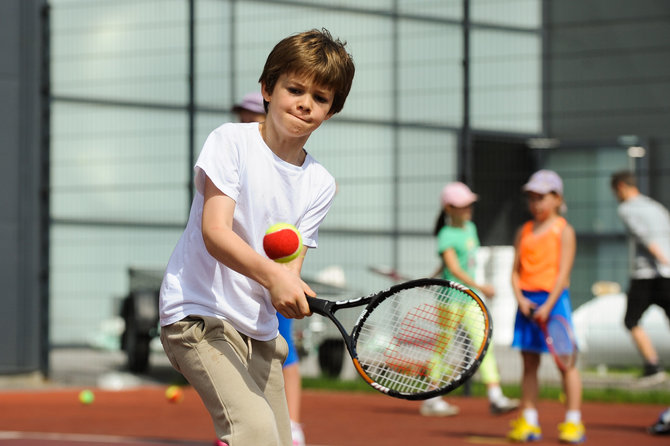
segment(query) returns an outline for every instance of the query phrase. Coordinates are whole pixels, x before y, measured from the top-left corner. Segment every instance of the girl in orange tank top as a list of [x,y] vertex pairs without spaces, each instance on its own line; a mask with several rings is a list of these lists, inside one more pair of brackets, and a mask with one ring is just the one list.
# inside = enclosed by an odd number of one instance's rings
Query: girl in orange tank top
[[[512,346],[521,350],[524,370],[522,384],[521,417],[513,421],[508,438],[516,442],[538,441],[542,436],[537,409],[539,389],[537,376],[541,354],[549,350],[537,322],[545,322],[551,314],[559,314],[572,324],[569,290],[569,279],[576,251],[576,239],[574,229],[561,215],[563,208],[563,184],[559,176],[553,171],[542,170],[534,173],[523,189],[527,194],[529,210],[533,218],[519,229],[515,241],[515,255],[512,276],[512,286],[518,305]],[[581,378],[577,368],[573,367],[565,371],[561,371],[563,388],[566,396],[566,410],[565,421],[558,426],[560,442],[579,443],[585,440],[585,429],[581,419],[581,403],[582,391]]]
[[554,218],[549,227],[538,233],[534,232],[535,222],[530,220],[522,226],[519,246],[519,259],[520,263],[519,274],[519,285],[522,290],[533,291],[551,291],[555,284],[558,277],[562,231],[567,224],[566,220],[561,216]]

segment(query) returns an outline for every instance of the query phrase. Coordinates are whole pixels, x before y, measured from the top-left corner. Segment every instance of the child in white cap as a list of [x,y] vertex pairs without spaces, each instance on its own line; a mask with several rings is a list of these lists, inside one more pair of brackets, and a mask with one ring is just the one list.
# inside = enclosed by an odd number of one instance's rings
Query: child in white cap
[[[539,388],[537,376],[541,354],[549,351],[538,322],[544,322],[552,315],[560,315],[572,325],[572,312],[569,291],[570,275],[576,251],[576,238],[574,229],[562,215],[566,208],[563,199],[563,182],[556,172],[549,170],[541,170],[534,173],[522,189],[526,194],[532,219],[520,227],[515,238],[515,255],[512,274],[512,286],[518,305],[512,346],[520,350],[523,362],[522,395],[522,416],[512,422],[512,429],[507,436],[510,440],[518,442],[538,441],[542,437],[537,408]],[[579,370],[574,366],[565,371],[561,371],[566,410],[565,421],[559,424],[559,441],[566,443],[582,443],[585,439],[585,429],[581,419],[582,384]]]

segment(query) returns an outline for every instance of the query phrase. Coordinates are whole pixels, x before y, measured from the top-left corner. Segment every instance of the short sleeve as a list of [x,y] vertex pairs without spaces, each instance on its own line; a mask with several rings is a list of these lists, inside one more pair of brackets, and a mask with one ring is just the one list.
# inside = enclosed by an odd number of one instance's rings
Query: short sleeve
[[321,191],[316,197],[311,207],[309,208],[300,222],[298,228],[302,236],[304,245],[314,249],[318,244],[318,228],[325,218],[332,204],[336,190],[336,185],[334,179],[326,171],[322,179],[327,181],[322,186]]
[[448,226],[444,226],[439,232],[437,238],[437,252],[440,256],[446,251],[450,249],[455,247],[455,241],[452,235],[452,232]]
[[198,192],[204,195],[205,177],[209,178],[219,190],[236,201],[240,193],[241,181],[241,173],[243,169],[243,162],[239,145],[234,138],[235,132],[234,124],[225,124],[210,133],[202,148],[195,166],[195,186]]

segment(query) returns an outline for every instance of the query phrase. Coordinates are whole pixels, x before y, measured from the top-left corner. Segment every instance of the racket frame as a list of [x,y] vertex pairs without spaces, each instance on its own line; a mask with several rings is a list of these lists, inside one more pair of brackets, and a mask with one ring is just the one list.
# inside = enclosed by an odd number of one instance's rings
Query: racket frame
[[[577,361],[578,349],[576,343],[574,334],[567,320],[562,315],[550,315],[548,321],[540,322],[533,318],[534,311],[532,309],[531,312],[530,317],[540,328],[545,338],[545,342],[550,353],[559,369],[564,372],[575,366]],[[559,354],[554,345],[554,339],[548,329],[550,319],[556,321],[562,325],[565,329],[572,346],[573,353],[569,355],[572,360],[570,363],[566,363],[562,358],[563,355]]]
[[[308,302],[312,312],[328,318],[333,322],[341,334],[356,371],[368,384],[380,392],[393,397],[410,400],[422,400],[445,394],[457,388],[467,381],[478,369],[491,342],[493,325],[490,313],[484,301],[473,291],[459,283],[442,279],[430,278],[423,278],[409,281],[394,285],[385,290],[362,297],[347,300],[333,301],[317,298],[308,297]],[[441,286],[457,289],[466,293],[475,301],[482,310],[486,323],[485,337],[476,355],[476,359],[455,379],[446,386],[429,391],[417,393],[407,393],[388,388],[375,382],[365,371],[359,361],[355,345],[362,326],[373,310],[387,298],[405,289],[416,288],[426,286]],[[335,316],[337,310],[365,306],[350,333]]]

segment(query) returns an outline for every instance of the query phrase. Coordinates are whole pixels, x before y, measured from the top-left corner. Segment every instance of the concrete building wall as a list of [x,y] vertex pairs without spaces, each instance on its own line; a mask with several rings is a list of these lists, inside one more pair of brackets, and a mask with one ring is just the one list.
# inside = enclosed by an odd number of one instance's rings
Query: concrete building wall
[[546,57],[548,73],[546,120],[549,134],[555,138],[602,139],[625,135],[637,135],[650,140],[649,163],[650,195],[666,204],[670,205],[670,125],[670,14],[670,3],[662,0],[590,0],[581,2],[559,1],[548,1],[548,53]]

